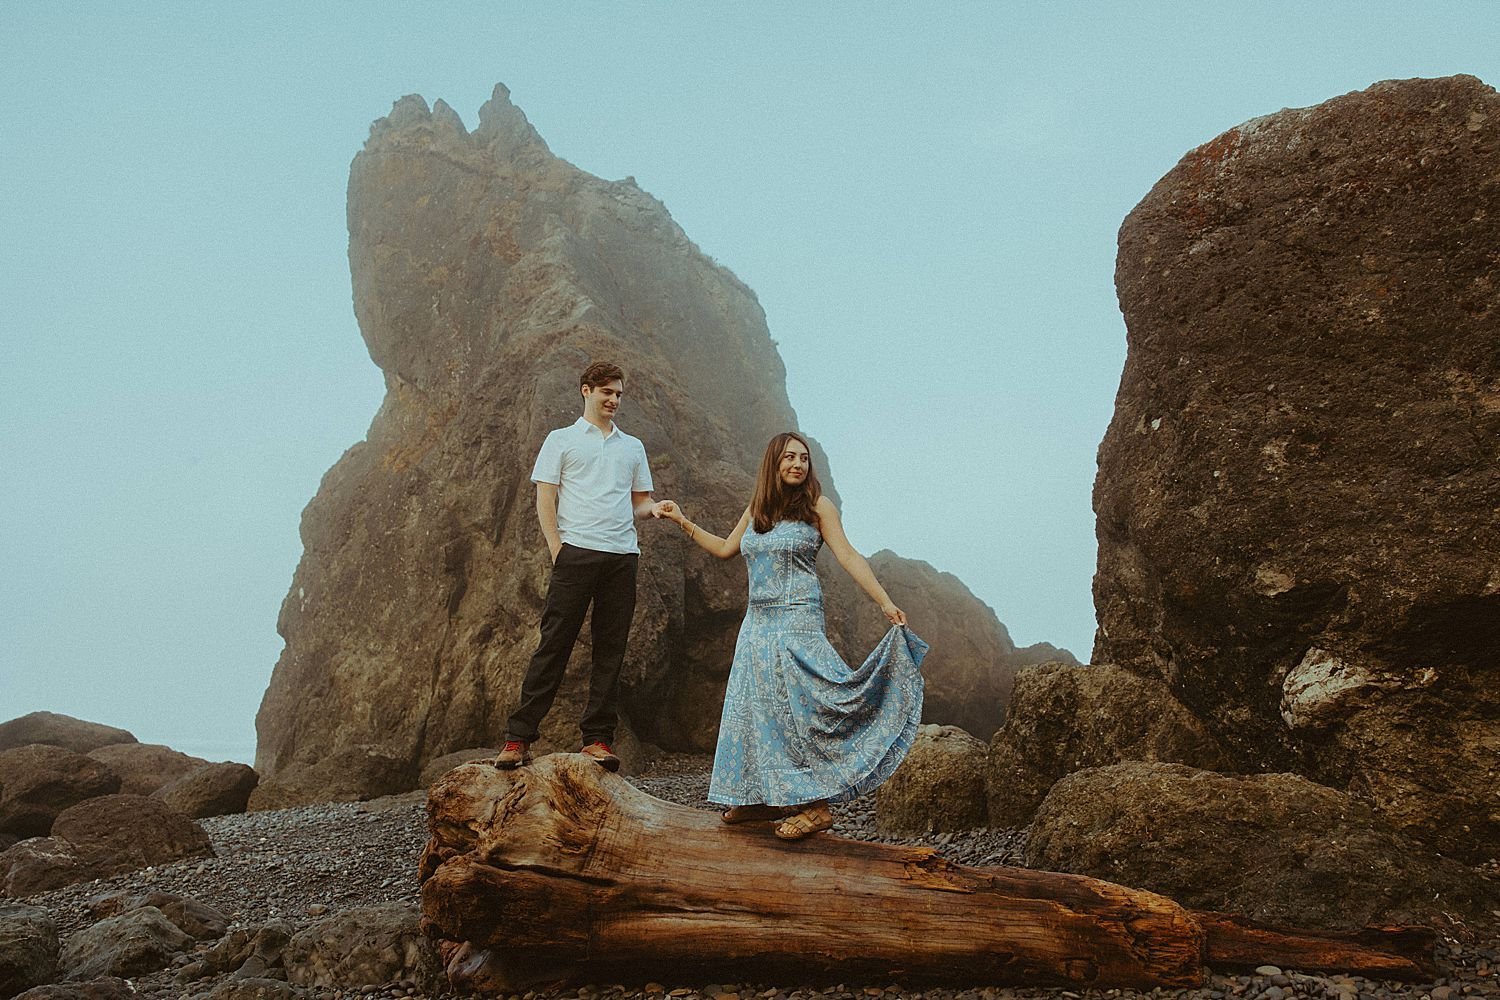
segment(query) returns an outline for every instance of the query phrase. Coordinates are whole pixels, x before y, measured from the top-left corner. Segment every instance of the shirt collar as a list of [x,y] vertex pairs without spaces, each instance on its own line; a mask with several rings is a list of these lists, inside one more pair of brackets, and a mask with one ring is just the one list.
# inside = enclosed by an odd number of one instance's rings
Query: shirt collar
[[574,426],[579,428],[585,433],[592,433],[597,434],[606,440],[621,432],[620,431],[617,424],[613,424],[609,433],[605,433],[601,431],[584,417],[580,416],[575,422]]

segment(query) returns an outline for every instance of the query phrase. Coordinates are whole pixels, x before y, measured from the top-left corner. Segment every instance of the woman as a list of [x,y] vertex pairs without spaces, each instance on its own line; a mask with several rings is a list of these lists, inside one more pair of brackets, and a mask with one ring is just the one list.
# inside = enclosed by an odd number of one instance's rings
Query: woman
[[[890,599],[863,558],[847,541],[836,506],[822,494],[805,439],[790,431],[772,438],[763,458],[751,503],[726,539],[703,530],[670,501],[661,514],[674,520],[697,545],[724,560],[742,552],[748,564],[749,606],[739,634],[725,698],[708,800],[729,807],[721,814],[726,823],[780,819],[774,834],[790,841],[833,826],[829,803],[867,794],[892,774],[911,746],[921,714],[923,687],[919,667],[928,645],[905,629],[906,616]],[[841,660],[826,638],[816,555],[825,542],[845,570],[878,605],[893,627],[863,665],[854,670]]]

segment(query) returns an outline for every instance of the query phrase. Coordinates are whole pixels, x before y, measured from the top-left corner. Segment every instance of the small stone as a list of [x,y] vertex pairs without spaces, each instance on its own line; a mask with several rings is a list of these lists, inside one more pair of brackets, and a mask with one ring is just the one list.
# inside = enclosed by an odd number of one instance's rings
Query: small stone
[[651,982],[644,985],[644,992],[649,993],[665,993],[665,987],[661,983]]
[[694,991],[688,988],[677,988],[669,991],[668,995],[674,997],[681,997],[690,995]]
[[1262,1000],[1284,1000],[1287,992],[1278,986],[1272,986],[1261,994]]
[[1272,974],[1270,980],[1273,985],[1283,987],[1290,986],[1292,981],[1290,977],[1283,973]]
[[1440,986],[1433,989],[1430,994],[1430,1000],[1448,1000],[1452,997],[1453,991],[1449,986]]
[[1256,975],[1265,976],[1274,976],[1282,974],[1282,969],[1273,965],[1263,965],[1258,967],[1254,970]]

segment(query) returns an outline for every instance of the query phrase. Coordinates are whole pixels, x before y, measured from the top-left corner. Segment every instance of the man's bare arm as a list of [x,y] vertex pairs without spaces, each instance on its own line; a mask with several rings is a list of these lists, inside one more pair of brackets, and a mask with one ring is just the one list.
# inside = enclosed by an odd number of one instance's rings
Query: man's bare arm
[[537,482],[537,514],[541,529],[548,546],[551,558],[555,562],[562,543],[559,535],[557,517],[559,486],[551,483]]

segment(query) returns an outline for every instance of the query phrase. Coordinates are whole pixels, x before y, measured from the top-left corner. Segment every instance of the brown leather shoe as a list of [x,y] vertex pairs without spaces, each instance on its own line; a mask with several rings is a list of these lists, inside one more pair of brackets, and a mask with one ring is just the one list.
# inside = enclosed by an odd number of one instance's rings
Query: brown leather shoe
[[619,771],[620,759],[607,744],[601,741],[596,741],[582,747],[581,752],[592,759],[607,770],[613,772]]
[[501,769],[512,769],[529,762],[529,742],[520,740],[507,740],[502,749],[493,762],[494,766]]

